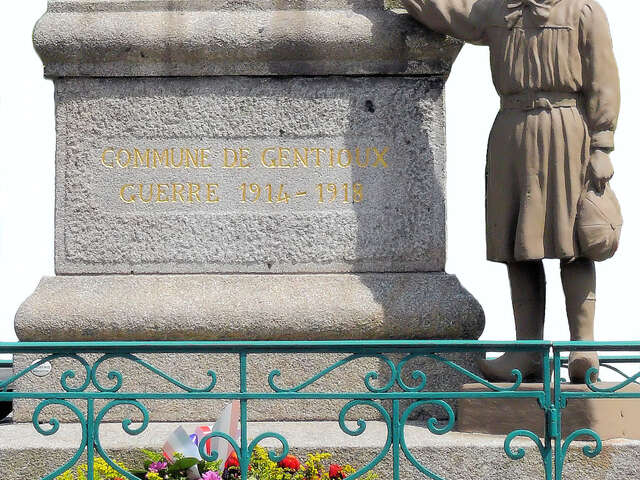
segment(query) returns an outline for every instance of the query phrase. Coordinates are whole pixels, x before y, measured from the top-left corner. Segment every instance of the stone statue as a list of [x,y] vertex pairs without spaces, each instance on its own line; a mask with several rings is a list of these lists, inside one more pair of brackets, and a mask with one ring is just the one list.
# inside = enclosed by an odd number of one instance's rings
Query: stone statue
[[[402,0],[410,14],[430,29],[490,48],[493,82],[501,98],[501,107],[489,140],[486,185],[487,190],[486,231],[488,260],[507,264],[518,340],[543,339],[546,282],[542,259],[559,258],[571,339],[589,341],[594,339],[596,276],[594,263],[581,253],[575,230],[579,199],[587,183],[601,193],[614,173],[610,159],[620,103],[619,80],[607,18],[601,6],[593,0]],[[513,381],[512,369],[517,368],[529,380],[541,378],[542,368],[540,356],[524,353],[508,353],[493,361],[481,361],[480,370],[492,381]],[[600,367],[596,352],[574,352],[569,359],[569,373],[572,383],[584,383],[588,369]]]

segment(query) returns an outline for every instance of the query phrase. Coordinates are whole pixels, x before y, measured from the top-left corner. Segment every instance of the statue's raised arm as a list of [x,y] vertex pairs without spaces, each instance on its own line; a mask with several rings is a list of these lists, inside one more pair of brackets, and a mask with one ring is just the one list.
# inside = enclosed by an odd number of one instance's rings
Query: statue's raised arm
[[486,0],[401,0],[405,7],[414,18],[431,29],[440,33],[452,36],[471,43],[483,44],[485,33],[485,12],[488,7]]

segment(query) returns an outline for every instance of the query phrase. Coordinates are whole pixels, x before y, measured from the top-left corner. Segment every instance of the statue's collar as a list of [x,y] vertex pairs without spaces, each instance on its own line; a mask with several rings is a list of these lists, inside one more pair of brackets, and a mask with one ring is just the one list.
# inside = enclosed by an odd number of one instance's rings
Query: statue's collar
[[513,29],[522,17],[525,8],[527,8],[531,11],[534,21],[539,25],[543,25],[549,20],[552,9],[563,0],[506,0],[508,14],[507,12],[505,18],[509,27]]

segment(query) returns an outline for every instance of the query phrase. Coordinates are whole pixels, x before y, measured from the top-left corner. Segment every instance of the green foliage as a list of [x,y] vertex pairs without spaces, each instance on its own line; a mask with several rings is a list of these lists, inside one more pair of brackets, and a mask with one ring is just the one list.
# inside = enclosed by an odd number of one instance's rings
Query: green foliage
[[169,466],[167,470],[171,474],[179,473],[186,470],[199,463],[199,460],[195,458],[186,458],[184,457],[179,459]]
[[305,463],[305,480],[312,480],[323,477],[325,473],[328,479],[328,473],[326,473],[324,467],[323,462],[331,457],[331,454],[327,453],[313,453],[308,455],[308,459]]
[[279,480],[284,479],[283,469],[279,468],[275,462],[271,461],[268,455],[268,451],[258,445],[254,451],[251,461],[251,470],[250,477],[255,480],[270,479]]
[[74,476],[71,470],[67,470],[67,471],[57,477],[56,476],[56,480],[74,480]]
[[[122,478],[122,474],[110,466],[106,461],[101,458],[96,458],[94,461],[93,475],[95,480],[113,480]],[[76,468],[75,477],[71,469],[56,478],[56,480],[87,480],[88,466],[85,464]],[[127,467],[123,464],[119,462],[114,463],[125,471]]]
[[[258,445],[255,450],[251,460],[251,470],[249,473],[249,480],[329,480],[329,472],[326,464],[331,457],[331,453],[321,452],[313,453],[309,454],[306,461],[296,473],[283,468],[269,458],[268,451]],[[346,476],[351,475],[357,471],[351,465],[342,465],[342,470]],[[377,480],[378,476],[373,473],[369,473],[361,477],[365,480]]]
[[164,457],[162,453],[155,452],[150,450],[142,449],[141,451],[145,456],[147,460],[151,463],[164,461]]
[[221,471],[222,467],[222,461],[220,460],[213,461],[211,462],[202,460],[198,465],[199,470],[202,474],[202,472],[213,471]]

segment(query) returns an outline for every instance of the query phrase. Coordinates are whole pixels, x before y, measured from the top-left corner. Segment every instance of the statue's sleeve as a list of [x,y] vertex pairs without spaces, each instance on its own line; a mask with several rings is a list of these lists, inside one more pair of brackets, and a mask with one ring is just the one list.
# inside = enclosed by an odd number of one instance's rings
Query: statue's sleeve
[[484,34],[485,30],[484,20],[487,2],[482,0],[401,0],[409,13],[417,20],[436,32],[452,36],[471,43],[485,44]]
[[582,12],[581,25],[581,41],[583,72],[583,91],[586,98],[586,110],[591,139],[591,147],[607,150],[614,150],[614,134],[617,124],[620,106],[620,87],[618,70],[614,55],[609,25],[604,11],[600,5],[592,0],[588,0]]

